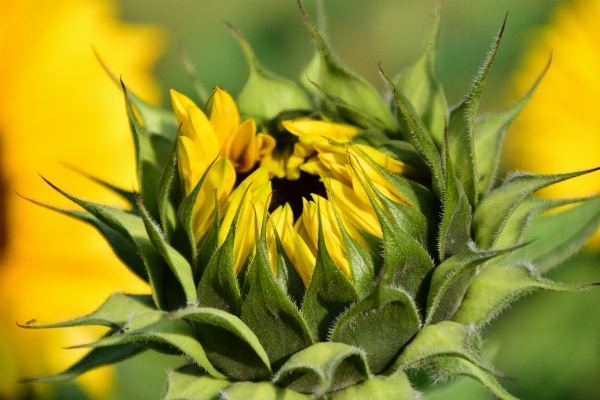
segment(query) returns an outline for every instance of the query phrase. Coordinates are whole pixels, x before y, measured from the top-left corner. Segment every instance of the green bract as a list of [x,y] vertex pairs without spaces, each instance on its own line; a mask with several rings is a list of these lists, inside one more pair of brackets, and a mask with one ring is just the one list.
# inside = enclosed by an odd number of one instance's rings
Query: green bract
[[[432,34],[420,59],[395,80],[381,71],[391,93],[389,105],[373,87],[339,61],[300,5],[301,11],[318,50],[306,71],[308,79],[299,84],[277,76],[263,67],[242,35],[232,27],[249,64],[249,78],[238,99],[241,112],[276,132],[283,112],[309,116],[319,112],[329,120],[355,125],[364,130],[353,139],[355,145],[366,145],[421,170],[420,182],[386,171],[365,152],[363,156],[408,203],[401,204],[389,199],[370,178],[362,163],[349,162],[365,191],[383,232],[382,240],[365,233],[362,245],[348,233],[334,208],[352,275],[350,279],[334,264],[320,224],[315,269],[306,289],[276,233],[277,273],[273,273],[266,237],[267,217],[241,272],[236,275],[234,267],[234,243],[241,206],[221,246],[218,237],[222,216],[217,210],[211,228],[201,237],[195,237],[193,211],[208,170],[186,197],[182,195],[178,164],[176,117],[169,111],[149,106],[122,86],[137,155],[140,194],[122,192],[132,204],[130,211],[84,201],[50,185],[87,211],[64,210],[36,203],[95,226],[106,239],[122,262],[150,285],[151,295],[114,294],[98,309],[85,317],[50,325],[28,324],[25,328],[50,328],[101,324],[111,331],[95,343],[87,344],[92,350],[68,371],[34,381],[63,382],[100,365],[111,364],[149,349],[181,356],[188,364],[170,373],[164,399],[411,399],[419,396],[406,374],[424,368],[437,378],[469,375],[501,399],[513,399],[496,380],[505,378],[482,358],[480,330],[513,301],[536,290],[571,291],[594,285],[569,285],[551,282],[540,275],[576,252],[600,224],[600,197],[544,201],[533,196],[540,188],[593,171],[547,176],[520,174],[496,182],[500,150],[504,134],[540,81],[512,108],[477,119],[477,108],[503,32],[503,26],[484,65],[464,99],[449,109],[434,67],[441,8],[437,12]],[[545,211],[569,204],[575,206],[546,216]]]

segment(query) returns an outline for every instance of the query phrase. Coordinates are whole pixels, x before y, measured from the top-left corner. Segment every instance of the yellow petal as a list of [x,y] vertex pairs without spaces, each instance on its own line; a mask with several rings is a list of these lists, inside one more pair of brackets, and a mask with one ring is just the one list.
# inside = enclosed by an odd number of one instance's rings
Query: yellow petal
[[221,144],[222,145],[226,143],[229,136],[236,130],[240,123],[240,115],[236,104],[231,96],[217,85],[214,90],[212,98],[212,108],[210,117],[210,121],[214,129]]
[[261,160],[265,156],[269,154],[274,150],[276,146],[276,142],[275,138],[267,134],[259,133],[256,137],[256,151],[255,160]]
[[321,121],[306,119],[298,119],[292,120],[283,121],[283,127],[291,133],[300,137],[309,134],[332,139],[339,141],[346,141],[355,137],[360,131],[360,129],[351,125]]
[[249,197],[249,202],[261,190],[262,186],[269,182],[268,167],[260,167],[246,178],[238,186],[227,198],[222,205],[222,212],[224,216],[219,233],[219,245],[221,245],[225,240],[234,217],[245,195]]
[[253,119],[248,119],[233,132],[227,140],[225,148],[225,156],[230,159],[236,170],[243,173],[251,170],[255,163],[256,149],[256,126]]
[[[359,197],[354,189],[334,179],[328,179],[323,182],[334,201],[336,206],[340,210],[339,214],[343,215],[352,225],[358,229],[377,237],[382,237],[382,233],[380,225],[370,203],[364,202],[363,198]],[[355,240],[362,242],[362,238],[353,234],[351,229],[347,226],[348,231]]]
[[170,90],[172,106],[178,121],[181,125],[181,132],[187,135],[190,131],[188,111],[189,107],[196,107],[195,103],[190,99],[186,96],[180,93],[173,89]]
[[200,240],[213,223],[215,215],[215,196],[218,204],[223,204],[232,190],[235,183],[236,175],[234,168],[226,158],[222,158],[215,162],[207,174],[198,194],[194,208],[194,231],[197,239]]
[[184,185],[185,194],[188,195],[193,189],[203,174],[207,166],[202,160],[198,154],[192,140],[185,136],[180,136],[178,144],[178,160],[180,176],[182,177]]
[[207,165],[216,159],[219,155],[221,150],[220,145],[213,128],[203,111],[194,105],[188,107],[188,112],[190,127],[189,132],[182,131],[184,135],[188,136],[193,141],[197,151],[204,162]]
[[300,167],[304,162],[304,158],[296,156],[292,154],[287,160],[286,165],[286,178],[289,180],[295,180],[299,179],[300,175]]

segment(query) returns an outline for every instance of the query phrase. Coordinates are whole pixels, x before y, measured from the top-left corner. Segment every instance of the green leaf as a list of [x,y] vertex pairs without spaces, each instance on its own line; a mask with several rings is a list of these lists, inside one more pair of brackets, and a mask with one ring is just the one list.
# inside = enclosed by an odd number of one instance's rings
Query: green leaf
[[67,327],[95,325],[106,326],[115,329],[119,329],[123,327],[132,315],[141,314],[156,310],[153,303],[151,295],[135,295],[119,293],[115,293],[108,298],[100,307],[88,315],[71,320],[57,323],[38,325],[31,323],[19,326],[29,329],[37,329]]
[[444,357],[436,360],[432,369],[435,372],[437,381],[444,381],[451,377],[466,376],[478,381],[492,393],[499,398],[503,400],[518,400],[510,394],[501,386],[493,375],[483,369],[464,359],[455,357]]
[[124,84],[121,82],[125,99],[127,113],[131,131],[133,135],[136,152],[136,162],[140,194],[146,206],[153,218],[157,220],[160,218],[157,199],[157,190],[164,168],[168,161],[170,155],[173,142],[173,138],[162,136],[157,134],[151,133],[139,123],[132,106],[132,102],[129,94]]
[[[150,132],[156,133],[172,141],[174,138],[178,128],[178,123],[174,114],[171,110],[167,110],[151,105],[140,98],[133,93],[129,93],[129,96],[142,117],[144,123],[144,127]],[[92,48],[101,66],[113,82],[120,87],[123,83],[108,67],[100,57],[94,48]]]
[[547,199],[534,197],[531,195],[519,204],[508,218],[502,230],[499,234],[494,247],[495,249],[511,247],[517,245],[520,241],[526,229],[537,216],[542,213],[558,207],[583,202],[587,198],[557,199]]
[[494,251],[479,251],[470,249],[455,255],[442,262],[434,271],[431,280],[431,284],[427,300],[426,319],[426,324],[431,325],[442,321],[451,319],[454,314],[462,302],[465,293],[477,274],[479,267],[489,260],[495,257],[515,251],[515,247],[510,249]]
[[488,323],[498,315],[513,302],[525,295],[540,290],[556,291],[558,292],[580,290],[597,284],[585,284],[577,285],[556,283],[542,277],[532,268],[524,266],[500,266],[494,265],[486,268],[478,275],[469,287],[465,295],[464,299],[452,320],[467,325],[472,324],[479,327]]
[[441,150],[446,126],[446,113],[448,108],[445,96],[441,85],[437,77],[435,66],[437,47],[441,19],[442,1],[438,1],[436,14],[431,33],[424,51],[418,61],[414,64],[395,81],[396,85],[407,97],[430,134],[437,148]]
[[[321,58],[319,50],[315,49],[312,57],[309,62],[303,70],[298,78],[298,81],[303,88],[308,92],[314,95],[318,94],[315,87],[310,80],[309,77],[314,79],[319,77],[321,68],[320,63]],[[317,13],[316,24],[317,28],[324,40],[328,40],[329,34],[328,23],[324,4],[324,0],[317,0],[316,4],[317,6]]]
[[138,344],[132,343],[128,343],[106,348],[96,348],[87,353],[85,356],[68,369],[60,373],[52,375],[36,378],[23,380],[22,382],[38,382],[61,383],[67,382],[92,369],[103,366],[117,363],[144,351],[144,347]]
[[286,295],[276,280],[271,270],[266,243],[266,219],[263,223],[262,231],[256,246],[256,255],[245,282],[249,288],[242,307],[241,319],[256,335],[265,349],[269,358],[270,364],[275,368],[281,365],[293,354],[313,344],[310,333],[298,309]]
[[533,221],[523,236],[523,241],[532,243],[519,249],[504,260],[502,264],[511,265],[520,264],[524,261],[532,263],[538,271],[544,272],[556,266],[578,251],[589,237],[595,232],[600,224],[600,196],[596,196],[579,205],[562,212],[539,217]]
[[427,164],[413,145],[405,141],[399,140],[388,140],[387,142],[377,146],[375,146],[377,150],[384,154],[417,168],[419,172],[424,177],[429,177],[429,168]]
[[401,92],[380,67],[380,72],[386,82],[391,90],[396,103],[401,114],[398,118],[400,122],[402,131],[406,140],[416,148],[419,153],[427,163],[431,172],[433,190],[438,198],[442,191],[443,183],[443,176],[441,158],[430,133],[418,114],[414,107],[405,95]]
[[342,389],[366,379],[371,376],[363,351],[355,347],[343,343],[327,342],[319,342],[295,354],[282,366],[273,379],[274,384],[302,393],[313,393],[315,398],[319,398],[328,392]]
[[68,210],[49,205],[21,196],[24,199],[42,207],[55,211],[83,222],[95,227],[106,240],[115,254],[119,259],[124,264],[135,274],[144,281],[148,282],[148,276],[143,262],[136,250],[129,240],[102,222],[87,211]]
[[212,376],[218,378],[225,378],[225,376],[214,367],[208,359],[202,346],[196,339],[190,325],[182,319],[170,318],[169,314],[157,311],[154,311],[143,314],[131,316],[126,325],[112,335],[93,343],[79,347],[91,347],[96,348],[119,345],[126,343],[140,343],[153,342],[166,345],[175,348],[180,351],[196,363],[205,370]]
[[497,373],[486,364],[481,355],[480,342],[480,338],[473,327],[468,327],[458,323],[449,321],[444,321],[433,325],[426,326],[418,332],[414,339],[405,347],[390,369],[395,373],[398,371],[406,371],[410,369],[421,368],[440,358],[449,357],[453,357],[462,358],[493,374]]
[[242,303],[241,294],[237,279],[235,274],[234,257],[234,241],[237,222],[243,200],[242,200],[229,229],[228,235],[223,243],[213,254],[203,272],[197,289],[199,304],[204,307],[211,307],[226,311],[234,315],[240,315]]
[[239,382],[233,384],[222,391],[220,399],[235,400],[307,400],[314,399],[314,397],[309,395],[298,393],[294,391],[280,388],[273,385],[267,382]]
[[275,118],[283,111],[298,110],[310,111],[312,107],[307,95],[295,82],[281,77],[266,69],[258,60],[249,44],[238,30],[229,25],[230,29],[242,48],[249,70],[248,78],[238,97],[238,102],[241,113],[255,118],[258,122]]
[[179,400],[183,399],[190,400],[219,400],[221,390],[231,384],[230,380],[215,378],[206,374],[194,364],[189,364],[172,371],[168,372],[167,388],[162,400]]
[[192,268],[186,259],[176,250],[168,244],[160,226],[150,216],[141,199],[138,198],[138,207],[149,237],[152,244],[169,266],[183,290],[187,304],[195,303],[197,300],[196,286],[195,286]]
[[164,291],[162,286],[165,273],[168,268],[161,256],[154,248],[148,236],[142,220],[139,216],[131,214],[119,209],[86,201],[78,198],[68,193],[57,187],[42,177],[51,187],[78,205],[82,207],[99,220],[118,233],[128,241],[129,241],[143,261],[152,291],[152,295],[156,306],[160,309],[167,309],[167,304]]
[[[393,133],[397,131],[397,124],[385,103],[375,89],[361,77],[346,67],[332,51],[311,21],[299,2],[300,10],[314,40],[318,51],[320,55],[320,75],[316,81],[328,93],[341,99],[348,105],[364,114],[369,116],[383,125],[388,132]],[[308,77],[315,80],[315,77]]]
[[472,220],[471,207],[463,188],[459,180],[456,175],[451,155],[446,140],[445,153],[445,188],[442,198],[443,207],[442,218],[440,225],[438,248],[440,260],[444,260],[454,255],[467,250],[468,244],[471,240],[471,224]]
[[178,155],[178,146],[179,132],[174,140],[168,160],[158,182],[157,191],[157,204],[161,225],[167,242],[171,243],[173,240],[173,235],[177,226],[177,217],[176,212],[178,201],[180,195],[179,190]]
[[583,175],[598,170],[598,168],[589,170],[571,173],[550,175],[518,174],[509,177],[502,186],[491,192],[480,202],[473,215],[473,233],[476,244],[481,248],[486,249],[493,247],[508,218],[520,203],[530,195],[539,190],[552,184]]
[[417,309],[411,296],[403,290],[387,287],[380,280],[372,293],[347,310],[338,320],[333,328],[330,340],[334,342],[342,342],[361,349],[365,352],[368,364],[371,371],[376,374],[382,372],[397,356],[401,349],[419,330],[421,323]]
[[494,182],[500,161],[500,154],[506,131],[528,102],[550,66],[550,59],[544,70],[527,93],[517,102],[507,109],[500,112],[487,115],[482,118],[475,121],[474,130],[474,150],[477,162],[477,170],[479,193],[480,199],[487,194]]
[[198,336],[211,362],[233,379],[240,380],[252,380],[267,379],[271,374],[271,370],[268,355],[252,330],[242,321],[237,317],[227,312],[212,308],[199,307],[184,309],[175,313],[175,317],[189,320],[193,322]]
[[316,341],[325,341],[328,335],[332,324],[349,305],[358,299],[358,293],[352,284],[336,265],[330,256],[325,245],[324,235],[320,221],[320,209],[319,212],[319,236],[316,263],[311,280],[305,295],[302,312],[312,337]]
[[364,176],[367,180],[369,187],[357,173],[356,175],[368,196],[382,229],[383,235],[384,266],[385,270],[384,280],[387,285],[404,288],[412,297],[422,297],[427,284],[426,277],[434,267],[433,262],[423,247],[400,226],[391,220],[385,213],[374,198],[369,189],[375,189],[369,178],[363,169]]
[[453,107],[450,111],[447,134],[448,140],[449,153],[456,164],[456,175],[463,187],[470,204],[473,208],[477,203],[479,197],[478,192],[479,186],[478,181],[476,157],[474,145],[474,121],[483,91],[503,34],[506,22],[506,16],[504,22],[497,36],[494,44],[485,62],[466,97],[457,105]]
[[409,380],[403,373],[398,373],[391,377],[378,376],[372,377],[364,381],[333,393],[330,400],[355,400],[359,399],[380,400],[412,400],[420,398],[419,393],[412,388]]

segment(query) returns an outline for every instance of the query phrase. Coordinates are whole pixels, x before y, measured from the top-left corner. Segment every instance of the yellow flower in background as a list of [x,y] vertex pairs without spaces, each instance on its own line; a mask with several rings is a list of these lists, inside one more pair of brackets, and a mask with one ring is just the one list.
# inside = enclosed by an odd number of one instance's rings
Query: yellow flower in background
[[[148,292],[148,286],[125,270],[95,230],[79,222],[36,206],[18,197],[14,192],[65,208],[74,207],[41,181],[37,173],[60,182],[71,192],[95,198],[109,204],[124,204],[118,197],[59,164],[61,160],[87,172],[92,172],[115,185],[130,188],[136,180],[131,136],[128,130],[121,92],[105,75],[94,56],[90,45],[94,45],[104,59],[118,71],[129,86],[149,100],[157,101],[158,89],[149,72],[164,48],[164,35],[155,27],[125,24],[117,20],[115,6],[109,1],[2,1],[0,16],[0,153],[4,207],[0,220],[7,237],[0,255],[0,398],[14,398],[22,395],[26,387],[16,382],[22,378],[41,376],[65,369],[87,351],[60,349],[65,347],[88,342],[98,333],[98,329],[80,328],[75,330],[27,331],[16,326],[15,321],[23,323],[29,318],[47,322],[71,318],[91,311],[102,301],[117,290],[137,293]],[[103,368],[90,373],[78,380],[92,396],[110,398],[111,369]],[[52,398],[52,388],[46,384],[34,384],[34,390],[45,398]],[[119,157],[114,157],[114,149],[120,149]]]
[[[516,75],[514,82],[515,92],[524,93],[543,67],[543,62],[552,51],[552,64],[532,99],[515,122],[509,134],[505,145],[507,166],[537,173],[556,173],[594,168],[600,166],[600,113],[597,106],[600,90],[600,28],[600,2],[593,0],[576,0],[559,10],[553,23],[537,35],[540,39],[528,55],[524,69]],[[555,197],[572,197],[593,195],[600,192],[600,173],[595,173],[554,185],[541,191],[541,195]],[[600,232],[589,241],[596,249],[600,244]]]

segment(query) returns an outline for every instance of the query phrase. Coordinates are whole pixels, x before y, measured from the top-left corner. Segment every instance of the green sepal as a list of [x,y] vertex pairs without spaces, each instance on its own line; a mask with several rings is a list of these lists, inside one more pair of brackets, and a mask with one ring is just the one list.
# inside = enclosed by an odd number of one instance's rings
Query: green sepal
[[148,236],[143,222],[140,217],[116,208],[98,204],[80,199],[68,193],[57,187],[42,177],[51,187],[78,205],[82,207],[100,221],[118,233],[131,243],[142,260],[143,261],[152,291],[152,296],[158,309],[167,309],[167,302],[162,284],[168,266],[153,246]]
[[[148,131],[159,134],[167,138],[171,143],[174,138],[178,128],[178,123],[174,113],[170,110],[163,109],[152,105],[146,102],[133,93],[128,94],[141,116],[145,127]],[[98,61],[111,80],[119,87],[123,86],[123,83],[108,67],[100,57],[94,48],[92,48]]]
[[56,374],[42,377],[22,380],[23,383],[36,382],[63,383],[76,378],[82,374],[97,367],[114,364],[138,354],[145,350],[143,346],[135,343],[128,343],[115,346],[98,348],[93,349],[89,352],[73,365],[63,372]]
[[97,325],[104,326],[117,330],[122,328],[133,314],[141,314],[156,310],[150,295],[136,295],[119,293],[115,293],[108,298],[100,307],[91,313],[85,316],[70,320],[56,323],[46,324],[39,324],[31,323],[19,326],[29,329],[38,329],[67,327]]
[[500,112],[487,115],[475,121],[474,130],[474,150],[477,162],[477,171],[479,187],[479,197],[480,199],[487,194],[494,182],[499,167],[501,150],[505,135],[509,127],[528,102],[546,73],[550,66],[550,59],[548,64],[530,89],[522,98],[509,108]]
[[517,400],[517,398],[508,393],[498,382],[496,378],[492,374],[467,360],[462,358],[454,357],[443,357],[435,360],[431,370],[435,373],[434,377],[436,381],[445,381],[449,378],[463,376],[471,378],[479,382],[492,393],[500,399],[505,400]]
[[441,85],[437,77],[435,67],[437,47],[441,19],[442,1],[439,0],[433,25],[427,44],[419,60],[410,67],[396,80],[395,84],[409,99],[415,110],[429,132],[437,148],[441,151],[446,125],[447,102]]
[[299,311],[275,279],[270,266],[266,241],[266,217],[266,210],[261,233],[256,244],[256,254],[245,281],[248,291],[242,306],[241,319],[256,335],[267,352],[271,366],[276,368],[283,364],[293,354],[313,344],[310,333]]
[[211,226],[201,239],[197,246],[195,274],[195,281],[199,282],[204,273],[205,267],[210,261],[212,257],[219,248],[218,238],[220,226],[220,211],[216,191],[214,197],[215,211],[215,215]]
[[180,194],[179,191],[179,182],[180,180],[178,168],[178,144],[180,132],[178,132],[174,140],[168,159],[158,182],[156,191],[158,211],[161,225],[166,240],[169,244],[173,242],[173,235],[178,225],[177,216],[177,206]]
[[[212,250],[209,254],[206,254],[207,250],[204,250],[202,260],[199,259],[199,248],[198,244],[202,239],[211,238],[215,235],[218,236],[219,222],[218,224],[219,212],[218,201],[215,193],[215,218],[217,221],[217,232],[213,232],[211,228],[204,238],[198,238],[195,236],[194,221],[194,212],[198,195],[207,176],[217,159],[215,159],[207,167],[197,184],[185,198],[181,202],[177,210],[177,218],[180,221],[187,236],[192,259],[192,266],[195,280],[199,281],[203,273],[203,266],[207,264],[210,258],[205,258],[207,255],[212,256],[216,249]],[[210,243],[212,247],[212,241],[207,243],[207,245]],[[207,234],[213,235],[207,237]]]
[[382,229],[383,235],[384,266],[385,270],[384,280],[387,285],[404,288],[412,297],[423,297],[428,282],[425,278],[434,267],[433,262],[424,248],[412,237],[388,217],[370,192],[369,188],[374,188],[368,176],[364,174],[369,186],[356,174],[368,197],[375,212]]
[[102,236],[104,237],[119,260],[130,269],[133,273],[146,282],[148,282],[148,275],[143,260],[138,254],[136,249],[132,244],[130,240],[114,230],[87,211],[71,210],[64,209],[49,205],[21,196],[24,199],[42,207],[55,211],[90,225],[97,229]]
[[379,173],[383,176],[394,189],[406,199],[410,206],[423,215],[429,220],[433,221],[437,220],[436,211],[438,207],[437,201],[431,192],[425,187],[399,174],[393,174],[378,164],[366,153],[361,151],[364,157],[368,159],[372,166],[377,169]]
[[185,320],[173,318],[168,314],[157,310],[143,314],[131,316],[126,324],[112,335],[101,339],[99,341],[79,347],[89,347],[96,348],[119,345],[126,343],[140,343],[146,345],[150,343],[157,343],[160,350],[161,345],[166,345],[165,349],[169,349],[174,348],[181,352],[196,363],[205,370],[212,376],[218,378],[225,378],[225,376],[211,364],[201,344],[197,340],[191,327]]
[[133,209],[129,211],[135,214],[137,213],[137,208],[135,194],[134,192],[122,189],[114,185],[107,182],[102,179],[83,171],[76,167],[60,162],[60,164],[82,176],[104,187],[117,194],[127,201],[128,205]]
[[319,94],[322,96],[323,100],[334,109],[342,120],[350,121],[356,125],[366,129],[371,129],[384,130],[386,129],[385,125],[343,100],[343,99],[328,92],[317,83],[309,79],[309,80],[316,88]]
[[149,214],[141,198],[138,198],[138,207],[148,235],[152,244],[166,262],[183,290],[187,304],[195,303],[197,300],[196,286],[194,282],[192,267],[185,258],[180,253],[167,243],[166,238],[160,226],[152,218]]
[[294,391],[281,388],[274,385],[268,382],[237,382],[228,387],[223,390],[219,399],[236,400],[311,400],[315,398],[311,395],[303,394]]
[[558,207],[582,202],[590,198],[551,199],[538,198],[531,195],[517,206],[508,218],[499,234],[494,247],[495,249],[512,247],[519,243],[525,231],[536,217],[542,213]]
[[392,91],[393,97],[400,112],[398,117],[405,140],[412,144],[427,163],[432,176],[432,185],[434,193],[439,197],[442,192],[443,184],[443,180],[442,161],[438,150],[427,128],[417,113],[414,107],[403,92],[402,93],[380,67],[380,73]]
[[125,85],[121,82],[125,100],[130,129],[134,139],[136,154],[136,162],[138,179],[140,194],[147,208],[154,219],[159,220],[159,213],[156,192],[162,173],[171,153],[173,139],[150,132],[140,124],[134,112],[131,99]]
[[437,266],[433,272],[427,300],[426,316],[426,325],[437,324],[438,322],[451,319],[454,314],[459,307],[468,288],[477,275],[480,266],[495,257],[515,251],[518,248],[510,248],[510,249],[491,251],[480,251],[470,249],[455,255],[447,259]]
[[481,339],[473,327],[468,327],[452,321],[444,321],[433,325],[429,325],[420,330],[415,337],[403,350],[389,370],[390,374],[417,368],[421,368],[440,358],[453,357],[464,359],[484,370],[495,375],[500,375],[485,362],[481,354]]
[[[522,241],[530,243],[516,251],[504,260],[502,264],[513,265],[529,262],[540,272],[545,272],[558,265],[575,253],[583,246],[585,242],[597,229],[600,224],[600,196],[595,196],[577,206],[561,212],[536,218],[525,232]],[[552,231],[556,234],[547,234]]]
[[272,373],[267,353],[254,333],[244,322],[234,315],[218,309],[202,307],[184,309],[174,313],[173,317],[185,319],[193,322],[195,327],[197,336],[211,362],[230,377],[236,380],[261,380],[268,379]]
[[366,297],[354,305],[339,317],[333,328],[330,338],[331,342],[342,342],[362,349],[365,353],[370,370],[375,374],[382,372],[397,356],[401,348],[418,332],[421,325],[420,317],[413,299],[408,293],[403,290],[385,286],[381,278],[373,291]]
[[[328,93],[343,100],[348,105],[373,119],[378,121],[388,132],[393,133],[397,131],[397,124],[385,103],[375,89],[361,77],[344,65],[328,46],[325,41],[311,21],[299,2],[301,12],[315,43],[320,56],[319,64],[320,66],[320,74],[316,82]],[[314,77],[308,77],[314,80]]]
[[[298,81],[300,85],[305,90],[313,95],[319,95],[315,87],[310,81],[309,77],[315,79],[320,76],[320,68],[321,56],[319,50],[315,49],[312,57],[300,74]],[[328,40],[329,36],[328,22],[324,4],[324,0],[316,0],[317,9],[316,26],[318,31],[324,40]]]
[[336,221],[341,233],[352,276],[352,282],[359,296],[364,296],[368,294],[372,291],[376,274],[383,265],[383,258],[377,253],[374,254],[366,249],[358,242],[350,236],[339,215],[332,195],[329,195]]
[[470,285],[460,306],[452,320],[466,325],[473,325],[480,327],[488,323],[498,315],[513,302],[525,295],[541,290],[561,292],[579,290],[598,285],[599,284],[582,284],[578,285],[557,283],[541,277],[533,268],[525,266],[503,266],[493,265],[485,268]]
[[509,177],[502,186],[491,192],[480,202],[473,215],[473,231],[474,239],[478,247],[485,249],[492,248],[510,215],[521,202],[530,195],[543,188],[553,184],[598,170],[599,168],[571,173],[548,175],[518,174]]
[[329,392],[343,389],[371,377],[370,371],[363,351],[355,347],[343,343],[327,342],[319,342],[293,355],[279,370],[273,379],[273,383],[278,386],[283,387],[302,393],[313,393],[315,398],[319,398]]
[[238,97],[238,105],[241,113],[252,117],[259,122],[277,117],[281,112],[293,110],[301,110],[308,111],[312,109],[310,100],[304,91],[294,82],[279,76],[268,70],[260,63],[250,45],[238,30],[229,25],[230,29],[242,48],[249,70],[248,78]]
[[195,364],[189,364],[168,373],[166,393],[162,396],[162,400],[219,400],[221,390],[231,384],[230,380],[215,378],[207,374]]
[[469,201],[462,185],[457,177],[448,145],[448,137],[445,143],[445,155],[444,159],[445,181],[445,189],[443,193],[442,200],[443,209],[438,244],[438,256],[442,261],[454,255],[467,250],[471,237],[472,216]]
[[327,250],[320,220],[321,216],[319,211],[319,234],[316,262],[310,283],[307,289],[303,304],[302,313],[314,341],[326,341],[331,325],[348,306],[359,298],[357,291],[348,279],[333,261]]
[[332,393],[331,400],[355,400],[359,399],[380,400],[415,400],[420,398],[419,393],[413,389],[407,377],[402,373],[398,373],[390,377],[382,376],[375,376],[339,391]]
[[273,225],[273,231],[275,238],[277,250],[276,261],[277,268],[276,279],[280,286],[288,297],[292,300],[296,307],[300,308],[304,299],[305,291],[305,287],[302,279],[293,265],[286,253],[276,228]]
[[241,312],[242,301],[240,289],[237,278],[235,274],[234,255],[234,241],[237,222],[240,211],[243,204],[243,198],[234,217],[225,240],[223,243],[213,254],[204,270],[197,288],[199,304],[204,307],[210,307],[220,309],[228,312],[234,315],[239,316]]
[[205,86],[200,80],[193,64],[190,60],[183,46],[181,45],[177,48],[178,55],[186,73],[192,82],[192,86],[199,100],[198,104],[206,104],[210,97],[209,90]]
[[463,187],[467,198],[471,206],[475,207],[478,201],[479,181],[477,171],[476,155],[474,144],[474,132],[475,118],[483,91],[503,34],[506,23],[506,16],[494,44],[485,62],[466,97],[450,110],[447,133],[447,141],[450,155],[456,164],[456,176]]

